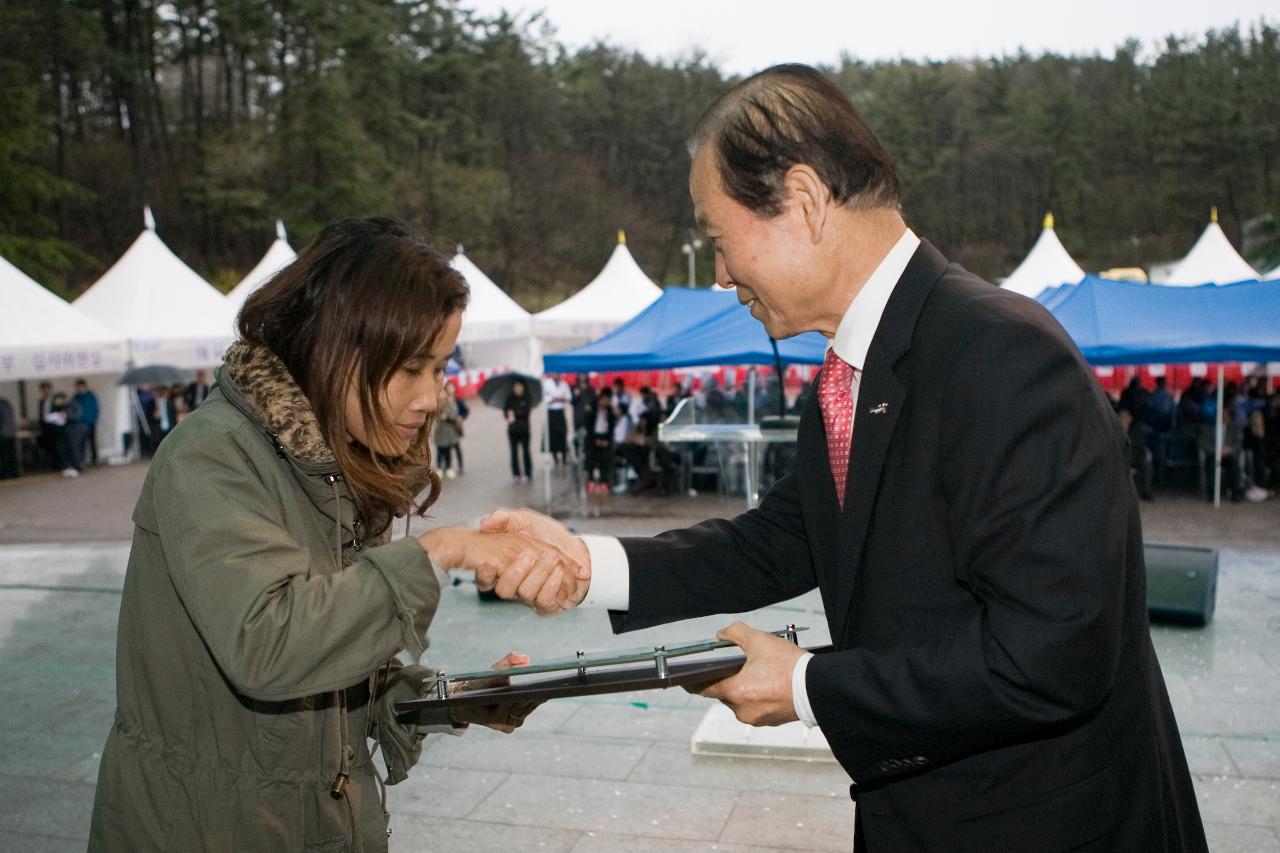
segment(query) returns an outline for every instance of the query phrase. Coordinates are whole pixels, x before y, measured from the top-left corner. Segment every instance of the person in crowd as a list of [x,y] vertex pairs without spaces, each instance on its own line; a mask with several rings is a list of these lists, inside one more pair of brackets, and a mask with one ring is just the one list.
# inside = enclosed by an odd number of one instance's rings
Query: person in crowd
[[612,389],[613,405],[618,412],[629,413],[632,405],[632,397],[621,378],[615,378],[612,384]]
[[7,398],[0,397],[0,480],[15,478],[19,476],[18,461],[17,426],[17,419],[13,406]]
[[548,417],[548,448],[556,465],[565,464],[568,460],[568,424],[567,413],[572,405],[573,397],[572,389],[562,376],[549,375],[543,378],[543,388]]
[[510,451],[510,465],[513,478],[518,482],[529,482],[532,477],[532,463],[530,447],[531,431],[530,423],[531,409],[530,399],[523,381],[515,379],[504,406],[504,413],[507,423],[507,433]]
[[705,418],[707,423],[742,423],[743,419],[723,391],[717,388],[707,391],[706,400]]
[[155,396],[149,386],[141,385],[136,388],[135,394],[137,402],[137,407],[134,413],[135,431],[138,437],[138,447],[140,454],[144,457],[150,457],[154,451],[156,443],[154,432]]
[[61,438],[65,425],[65,417],[54,411],[54,395],[52,383],[43,380],[39,385],[39,397],[37,401],[38,434],[37,443],[48,468],[54,471],[64,470],[62,455],[59,449]]
[[1245,397],[1249,402],[1251,408],[1265,408],[1268,395],[1268,378],[1265,365],[1260,365],[1258,369],[1247,378]]
[[[121,600],[116,659],[117,709],[100,764],[88,849],[97,853],[150,850],[258,853],[285,851],[387,851],[390,817],[368,742],[377,744],[390,785],[403,780],[421,753],[422,724],[449,733],[475,722],[507,733],[521,724],[530,704],[462,707],[413,724],[396,719],[394,702],[424,694],[427,669],[402,665],[397,656],[420,657],[447,572],[458,567],[516,568],[530,583],[551,584],[542,608],[548,613],[566,605],[564,581],[576,565],[556,549],[516,535],[492,540],[473,530],[443,527],[389,541],[395,519],[423,513],[441,496],[441,478],[432,469],[429,442],[446,363],[459,332],[468,288],[446,257],[392,219],[365,219],[332,223],[291,263],[250,296],[238,318],[238,340],[229,348],[210,397],[158,447],[132,518],[136,524]],[[497,663],[499,668],[529,661],[513,652]]]
[[1136,417],[1133,412],[1122,406],[1118,411],[1118,418],[1129,439],[1130,466],[1135,487],[1140,498],[1146,501],[1153,500],[1152,484],[1153,480],[1153,454],[1149,447],[1149,440],[1152,430],[1147,422]]
[[651,492],[667,495],[675,491],[678,458],[669,448],[658,440],[658,431],[664,416],[663,404],[655,391],[643,386],[640,390],[641,408],[625,453],[628,465],[637,472],[637,478],[629,485],[629,493],[636,494]]
[[171,402],[174,413],[174,425],[181,423],[191,411],[186,400],[186,387],[181,383],[174,383],[169,390],[169,399]]
[[169,385],[156,385],[152,391],[153,398],[150,416],[152,449],[153,453],[177,424],[177,409]]
[[1222,420],[1223,440],[1221,455],[1223,493],[1233,502],[1240,502],[1244,500],[1247,486],[1242,463],[1245,429],[1245,425],[1240,413],[1240,397],[1238,383],[1228,381],[1223,390],[1223,416]]
[[208,371],[202,369],[196,371],[194,381],[186,386],[182,395],[188,411],[194,411],[206,400],[209,395],[211,388]]
[[453,479],[458,475],[453,465],[453,455],[459,449],[464,432],[462,417],[460,413],[455,383],[450,381],[445,383],[444,396],[441,401],[435,424],[435,443],[437,451],[437,467],[447,479]]
[[1145,410],[1145,421],[1150,428],[1149,445],[1152,455],[1153,470],[1155,477],[1161,477],[1168,463],[1170,445],[1175,424],[1176,404],[1168,389],[1166,378],[1161,376],[1155,379],[1155,387],[1148,398]]
[[635,415],[624,415],[625,421],[618,424],[615,430],[615,438],[617,462],[623,466],[622,470],[627,472],[627,489],[634,494],[648,487],[651,452],[647,430],[646,418],[648,389],[642,387],[638,393],[638,398],[634,407]]
[[1207,381],[1202,377],[1194,377],[1188,386],[1180,396],[1176,414],[1178,423],[1188,425],[1203,423],[1201,411],[1207,394]]
[[1148,417],[1146,410],[1149,397],[1149,393],[1142,384],[1140,378],[1136,375],[1131,377],[1130,381],[1120,396],[1118,408],[1127,410],[1136,418],[1144,419]]
[[1264,442],[1264,452],[1267,459],[1270,472],[1270,480],[1262,485],[1274,492],[1280,493],[1280,390],[1276,390],[1267,398],[1266,405],[1263,410],[1265,435]]
[[[470,414],[469,407],[461,395],[456,394],[456,384],[454,399],[457,407],[460,426],[467,420]],[[457,464],[457,471],[460,476],[465,473],[464,450],[464,443],[460,440],[455,448],[455,453]]]
[[614,434],[618,416],[611,388],[605,386],[598,394],[594,405],[587,415],[587,432],[585,443],[584,463],[587,475],[587,494],[608,494],[613,467],[614,445]]
[[89,387],[86,381],[82,378],[75,381],[75,392],[73,400],[80,407],[82,420],[84,428],[84,440],[79,450],[80,457],[86,464],[98,465],[97,429],[101,414],[101,409],[99,401],[96,395]]
[[590,426],[589,421],[594,412],[597,398],[596,390],[588,381],[586,376],[580,374],[574,383],[572,400],[574,437],[575,452],[578,458],[584,459],[586,452],[586,439]]
[[628,468],[625,453],[628,443],[634,439],[633,430],[636,419],[635,413],[638,406],[638,400],[634,400],[630,394],[624,391],[625,396],[621,398],[615,393],[613,397],[614,423],[611,446],[614,450],[614,456],[610,463],[610,467],[613,477],[621,481],[617,487],[619,491],[624,490],[628,481]]
[[63,426],[59,439],[59,450],[60,466],[64,477],[73,478],[80,476],[83,469],[83,452],[86,440],[86,429],[81,406],[74,396],[68,397],[60,392],[55,395],[55,411],[60,411],[63,419]]
[[1277,460],[1274,455],[1274,442],[1269,440],[1266,415],[1263,409],[1255,408],[1249,414],[1243,437],[1243,446],[1247,453],[1249,460],[1248,478],[1252,481],[1252,485],[1246,492],[1246,496],[1254,500],[1261,500],[1274,496],[1274,488]]
[[1060,325],[1036,302],[993,286],[956,265],[905,226],[895,163],[843,93],[816,69],[790,65],[770,68],[737,83],[706,111],[690,138],[690,187],[696,218],[715,248],[716,274],[775,339],[817,330],[830,340],[816,392],[801,418],[795,465],[750,512],[644,538],[576,537],[556,520],[528,510],[495,512],[482,522],[482,530],[530,532],[575,554],[593,573],[574,598],[606,609],[615,632],[717,613],[747,612],[819,588],[833,646],[819,655],[738,622],[719,632],[746,652],[743,669],[699,692],[726,703],[740,721],[755,725],[816,724],[853,782],[855,850],[992,850],[1205,851],[1207,846],[1190,773],[1149,631],[1140,514],[1130,481],[1126,436],[1084,358]]

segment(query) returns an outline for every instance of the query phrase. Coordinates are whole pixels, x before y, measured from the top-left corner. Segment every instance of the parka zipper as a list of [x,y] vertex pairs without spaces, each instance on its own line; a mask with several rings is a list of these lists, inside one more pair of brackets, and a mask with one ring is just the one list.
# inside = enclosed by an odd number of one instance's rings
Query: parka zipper
[[[358,834],[356,816],[350,798],[346,793],[354,752],[351,746],[347,714],[346,689],[340,689],[336,692],[339,712],[338,723],[340,731],[341,757],[338,771],[331,786],[330,793],[333,798],[344,800],[349,820],[349,838],[359,849],[363,849],[363,841]],[[336,557],[339,572],[346,568],[343,557],[341,496],[338,484],[343,481],[342,474],[334,472],[324,475],[324,481],[333,487],[334,504]],[[360,536],[361,522],[353,518],[353,533],[352,548],[358,552],[362,546]]]

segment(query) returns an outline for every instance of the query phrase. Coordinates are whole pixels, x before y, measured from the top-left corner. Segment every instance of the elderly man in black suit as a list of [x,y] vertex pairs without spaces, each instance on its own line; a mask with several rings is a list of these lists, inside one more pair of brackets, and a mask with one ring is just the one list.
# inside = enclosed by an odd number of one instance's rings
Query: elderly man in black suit
[[[793,466],[749,513],[643,539],[574,538],[556,523],[531,511],[497,511],[484,522],[485,529],[519,529],[558,544],[592,569],[574,597],[606,606],[618,632],[716,612],[744,612],[819,588],[835,648],[818,656],[738,623],[721,632],[748,653],[743,671],[707,689],[749,724],[770,725],[798,719],[819,726],[854,783],[856,849],[873,851],[1060,850],[1137,851],[1205,850],[1205,838],[1174,716],[1149,635],[1140,522],[1122,428],[1076,347],[1048,313],[1031,300],[1000,290],[952,263],[903,224],[895,164],[844,96],[812,68],[780,65],[743,81],[710,108],[692,136],[691,191],[698,220],[715,245],[717,276],[778,339],[817,329],[832,342],[821,375],[802,415]],[[480,579],[508,597],[527,597],[518,571]]]

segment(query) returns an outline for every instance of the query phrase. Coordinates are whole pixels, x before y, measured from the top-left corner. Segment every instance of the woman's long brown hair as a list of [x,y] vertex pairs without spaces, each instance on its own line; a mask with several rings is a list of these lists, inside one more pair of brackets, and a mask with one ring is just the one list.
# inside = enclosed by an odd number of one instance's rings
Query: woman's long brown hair
[[[381,403],[384,390],[395,373],[409,362],[427,357],[450,316],[466,307],[469,294],[464,278],[450,267],[448,259],[400,222],[386,218],[341,220],[328,226],[295,259],[250,296],[237,317],[238,332],[245,341],[264,346],[279,357],[308,399],[370,537],[385,532],[393,516],[415,510],[421,514],[437,499],[440,488],[439,475],[432,469],[429,442],[435,418],[433,414],[404,455],[387,459],[350,440],[344,405],[347,391],[353,382],[358,390],[366,436],[394,436],[394,425],[386,421]],[[430,482],[431,490],[415,508],[416,491]]]

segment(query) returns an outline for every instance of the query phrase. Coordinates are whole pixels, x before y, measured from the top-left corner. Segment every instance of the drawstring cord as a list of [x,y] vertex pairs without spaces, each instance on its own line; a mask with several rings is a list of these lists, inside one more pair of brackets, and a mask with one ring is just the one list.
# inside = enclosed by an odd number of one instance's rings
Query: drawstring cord
[[[372,737],[374,743],[370,753],[371,762],[380,748],[382,738],[381,717],[377,703],[379,695],[379,685],[389,680],[391,661],[387,660],[374,674],[371,680],[366,737]],[[389,810],[387,806],[386,787],[381,775],[375,771],[373,775],[379,790],[379,799],[385,822],[387,826],[386,831],[389,838],[392,834]]]

